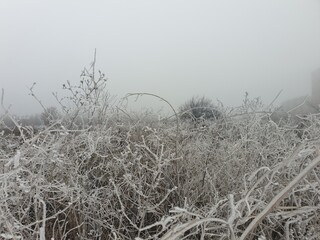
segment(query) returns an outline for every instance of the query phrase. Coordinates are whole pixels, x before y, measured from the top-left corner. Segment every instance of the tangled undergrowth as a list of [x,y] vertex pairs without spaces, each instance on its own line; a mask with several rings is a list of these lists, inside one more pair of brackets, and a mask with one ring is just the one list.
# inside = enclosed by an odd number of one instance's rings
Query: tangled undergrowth
[[[319,171],[320,119],[316,115],[304,117],[298,124],[288,119],[276,123],[271,118],[271,113],[260,111],[258,103],[247,100],[242,107],[232,112],[221,109],[222,116],[218,120],[197,122],[166,118],[160,119],[148,114],[133,117],[117,108],[107,108],[99,101],[90,101],[76,106],[73,110],[64,108],[64,112],[48,125],[37,131],[16,124],[20,134],[1,134],[0,139],[0,233],[1,239],[159,239],[163,240],[184,239],[319,239],[320,235],[320,175]],[[73,95],[75,104],[85,100],[79,95]],[[93,90],[89,94],[95,93],[95,100],[101,96]],[[95,80],[89,75],[88,86]]]

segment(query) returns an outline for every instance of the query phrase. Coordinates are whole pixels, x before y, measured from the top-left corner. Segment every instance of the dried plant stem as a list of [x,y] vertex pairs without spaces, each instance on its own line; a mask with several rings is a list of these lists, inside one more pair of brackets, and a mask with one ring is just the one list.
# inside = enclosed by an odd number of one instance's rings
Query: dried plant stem
[[283,200],[286,195],[290,191],[312,170],[320,163],[320,156],[319,156],[313,160],[307,167],[290,182],[279,194],[275,196],[265,209],[256,217],[255,218],[246,229],[241,236],[239,240],[245,240],[249,235],[258,225],[274,208],[278,206],[279,203]]
[[[229,228],[231,232],[233,232],[228,223],[228,222],[225,221],[221,219],[215,218],[205,218],[203,219],[197,219],[175,227],[165,234],[161,239],[162,240],[175,240],[177,239],[183,234],[190,229],[206,222],[215,222],[227,225]],[[235,235],[231,234],[231,240],[235,240],[234,236]]]
[[131,96],[137,96],[137,97],[145,95],[148,96],[150,96],[158,98],[162,101],[163,101],[168,104],[170,108],[171,108],[173,112],[176,117],[176,144],[175,149],[176,147],[175,153],[176,151],[176,156],[178,156],[178,146],[180,130],[180,124],[179,117],[175,109],[171,104],[170,102],[163,98],[155,94],[147,93],[130,93],[126,95],[125,98],[127,98]]

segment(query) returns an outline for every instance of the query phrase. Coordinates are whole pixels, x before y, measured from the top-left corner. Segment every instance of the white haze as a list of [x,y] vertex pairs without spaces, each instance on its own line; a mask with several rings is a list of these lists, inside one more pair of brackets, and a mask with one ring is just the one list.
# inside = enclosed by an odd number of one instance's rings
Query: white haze
[[[92,60],[94,49],[97,49],[97,65],[109,78],[109,92],[119,98],[130,92],[146,92],[156,94],[168,100],[176,107],[195,94],[221,100],[224,104],[234,106],[240,104],[246,91],[252,97],[261,97],[264,103],[268,103],[283,89],[279,102],[292,97],[309,94],[311,72],[320,66],[320,2],[316,0],[303,1],[299,0],[201,0],[163,0],[159,1],[143,0],[130,1],[116,0],[96,1],[72,0],[65,1],[27,0],[0,0],[0,87],[5,89],[5,105],[12,104],[12,112],[20,114],[31,114],[41,111],[39,104],[28,93],[28,87],[37,82],[35,89],[38,96],[46,106],[54,105],[55,101],[50,92],[61,91],[62,84],[67,80],[76,83],[83,67],[88,66]],[[158,104],[158,101],[151,101],[149,96],[139,103],[143,105]]]

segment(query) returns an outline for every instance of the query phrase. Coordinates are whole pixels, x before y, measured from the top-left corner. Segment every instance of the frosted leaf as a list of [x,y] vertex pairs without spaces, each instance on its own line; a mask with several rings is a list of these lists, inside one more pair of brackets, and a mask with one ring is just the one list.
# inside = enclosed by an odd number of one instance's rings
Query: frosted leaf
[[298,153],[299,158],[300,157],[306,157],[310,155],[315,151],[311,149],[304,149],[302,150]]
[[29,193],[31,190],[31,188],[29,187],[24,187],[23,190],[25,193]]
[[21,239],[21,236],[15,236],[9,233],[4,233],[0,234],[0,236],[4,239]]
[[7,147],[10,148],[14,148],[18,146],[18,144],[16,143],[12,143],[14,144],[8,144]]
[[18,150],[16,155],[14,156],[13,160],[14,168],[17,168],[19,165],[21,154],[22,153]]
[[166,218],[163,217],[161,220],[164,226],[165,226],[171,222],[173,221],[173,217],[170,216]]
[[19,166],[19,163],[21,155],[20,151],[18,150],[15,156],[8,161],[5,165],[6,167],[10,167],[8,166],[13,165],[15,169],[16,168]]
[[182,208],[176,207],[175,206],[173,210],[170,210],[171,213],[176,213],[187,212],[187,210]]

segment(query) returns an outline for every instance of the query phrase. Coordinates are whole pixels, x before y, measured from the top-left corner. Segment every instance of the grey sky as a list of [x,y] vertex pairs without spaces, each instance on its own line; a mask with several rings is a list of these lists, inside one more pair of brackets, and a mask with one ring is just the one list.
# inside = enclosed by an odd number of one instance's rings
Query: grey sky
[[[67,80],[74,82],[78,81],[81,70],[92,61],[93,51],[97,48],[98,67],[109,77],[109,89],[111,94],[121,97],[130,92],[147,92],[160,95],[170,101],[175,107],[194,95],[204,95],[213,99],[219,99],[227,105],[240,105],[246,90],[253,97],[261,96],[265,103],[271,101],[280,90],[284,90],[279,101],[291,97],[308,94],[310,87],[310,75],[313,70],[320,67],[320,2],[316,0],[227,0],[136,0],[127,1],[119,0],[97,0],[93,1],[75,0],[27,0],[0,0],[0,87],[5,89],[5,104],[13,104],[13,112],[24,114],[41,111],[39,105],[29,96],[27,87],[37,82],[36,90],[45,105],[51,105],[55,102],[50,92],[60,90],[62,84]],[[146,99],[142,104],[148,104],[150,98]]]

